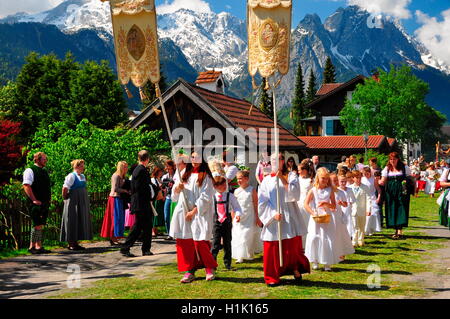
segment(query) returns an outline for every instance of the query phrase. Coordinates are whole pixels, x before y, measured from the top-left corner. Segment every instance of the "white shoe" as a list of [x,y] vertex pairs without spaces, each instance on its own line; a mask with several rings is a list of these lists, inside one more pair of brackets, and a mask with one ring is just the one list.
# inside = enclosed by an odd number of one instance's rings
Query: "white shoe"
[[182,279],[179,281],[182,283],[190,283],[194,281],[195,280],[195,276],[194,275],[190,273],[186,273]]
[[206,281],[211,281],[215,279],[215,277],[214,273],[208,273],[210,274],[206,274]]
[[312,268],[313,270],[317,270],[319,267],[319,266],[317,263],[313,263],[313,267]]
[[242,263],[245,261],[242,259],[237,259],[236,262],[237,264]]
[[331,271],[331,266],[327,265],[325,265],[324,270],[327,271]]

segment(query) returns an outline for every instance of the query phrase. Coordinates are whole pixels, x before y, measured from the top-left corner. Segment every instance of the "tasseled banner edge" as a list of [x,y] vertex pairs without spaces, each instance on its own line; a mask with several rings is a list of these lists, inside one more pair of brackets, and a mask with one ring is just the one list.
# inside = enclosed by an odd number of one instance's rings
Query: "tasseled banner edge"
[[[160,101],[161,104],[161,94],[160,90],[159,85],[158,83],[155,83],[155,94],[156,96]],[[155,114],[158,115],[161,113],[161,110],[160,110],[154,106],[152,108]]]
[[143,102],[149,98],[145,95],[145,94],[142,88],[143,87],[139,87],[139,92],[142,103]]
[[133,96],[131,92],[129,90],[125,84],[124,86],[123,86],[128,98],[131,99],[133,98]]
[[255,81],[255,79],[252,75],[252,86],[254,90],[257,90],[258,88]]

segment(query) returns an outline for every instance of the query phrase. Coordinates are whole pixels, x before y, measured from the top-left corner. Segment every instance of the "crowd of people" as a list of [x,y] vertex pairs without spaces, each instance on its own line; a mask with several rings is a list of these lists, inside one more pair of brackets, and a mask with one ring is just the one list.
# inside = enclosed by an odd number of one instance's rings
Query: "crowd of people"
[[[377,158],[371,158],[368,167],[354,156],[343,158],[334,173],[321,166],[318,156],[302,160],[298,165],[293,157],[276,156],[263,153],[254,173],[257,183],[256,187],[250,185],[251,173],[246,169],[241,170],[228,159],[225,151],[220,158],[206,162],[199,153],[180,154],[173,160],[166,160],[164,169],[156,166],[149,172],[150,155],[146,150],[138,152],[138,163],[128,168],[128,163],[120,160],[111,179],[111,188],[100,234],[114,246],[120,247],[121,254],[127,257],[136,257],[129,251],[137,240],[142,240],[142,256],[151,256],[152,238],[159,236],[158,229],[166,228],[165,240],[176,241],[178,272],[184,272],[181,283],[193,282],[197,270],[205,268],[206,280],[214,280],[218,266],[217,256],[223,248],[223,264],[226,269],[232,270],[232,260],[239,264],[252,259],[259,253],[263,253],[264,282],[269,286],[277,286],[282,275],[292,275],[299,282],[304,274],[323,266],[325,271],[331,271],[333,265],[341,262],[357,248],[365,245],[365,238],[381,231],[383,226],[396,230],[391,239],[404,239],[403,228],[408,226],[410,195],[416,195],[422,175],[419,162],[414,162],[410,168],[401,161],[398,153],[391,153],[386,167],[382,170],[377,164]],[[92,239],[93,235],[86,178],[84,174],[85,162],[80,159],[72,161],[73,171],[66,176],[62,190],[64,205],[61,228],[61,242],[68,242],[68,250],[84,250],[79,241]],[[49,253],[42,245],[42,229],[46,222],[50,198],[50,180],[45,168],[48,159],[44,153],[36,153],[33,165],[25,171],[23,183],[25,191],[31,202],[31,213],[33,224],[29,251],[34,254]],[[425,178],[435,181],[438,174],[444,187],[448,186],[448,163],[442,162],[443,171],[432,174],[429,164]],[[123,242],[126,227],[130,227],[130,232]]]

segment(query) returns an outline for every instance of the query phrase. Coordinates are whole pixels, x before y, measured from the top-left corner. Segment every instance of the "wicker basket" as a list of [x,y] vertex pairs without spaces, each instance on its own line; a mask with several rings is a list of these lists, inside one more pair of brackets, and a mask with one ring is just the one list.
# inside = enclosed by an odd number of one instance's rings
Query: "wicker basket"
[[327,215],[322,215],[318,216],[320,215],[313,216],[314,221],[317,223],[329,223],[331,218],[331,215],[329,214],[325,214]]

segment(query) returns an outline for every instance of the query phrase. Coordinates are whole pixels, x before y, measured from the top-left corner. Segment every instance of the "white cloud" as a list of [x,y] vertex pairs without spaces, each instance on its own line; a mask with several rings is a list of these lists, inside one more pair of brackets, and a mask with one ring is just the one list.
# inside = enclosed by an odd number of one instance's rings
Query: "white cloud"
[[205,13],[211,13],[212,11],[209,5],[206,1],[200,0],[188,0],[190,1],[182,0],[174,0],[170,3],[166,0],[165,3],[157,7],[157,14],[163,14],[172,13],[180,9],[188,9],[196,12]]
[[233,8],[229,5],[225,5],[226,9],[230,10]]
[[35,13],[48,10],[55,7],[64,0],[0,0],[0,18],[19,12]]
[[366,10],[371,13],[378,14],[386,14],[391,16],[395,18],[404,19],[408,19],[412,17],[411,13],[407,7],[411,2],[412,0],[359,0],[348,0],[348,5],[356,5]]
[[416,13],[417,21],[423,25],[415,31],[416,37],[429,49],[433,56],[444,61],[448,64],[450,64],[450,9],[441,12],[443,19],[442,21],[438,21],[436,17],[431,17],[419,10]]

